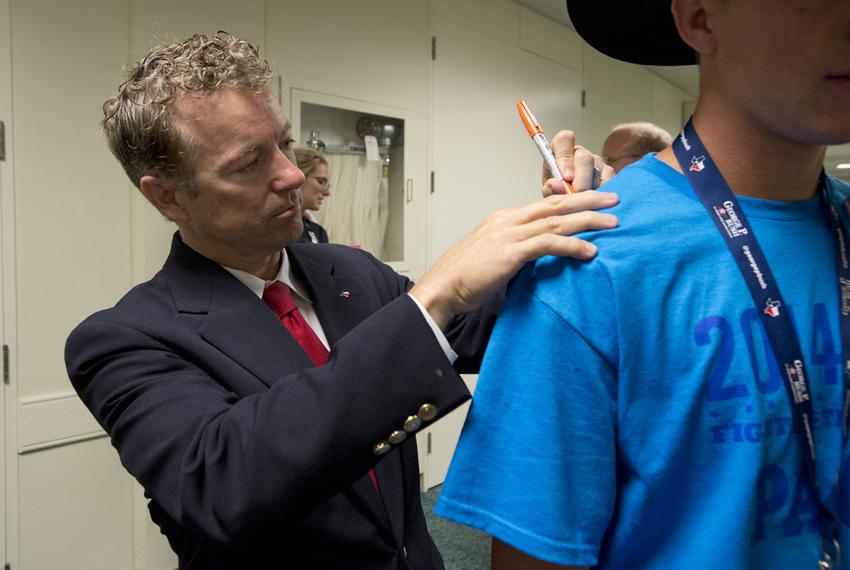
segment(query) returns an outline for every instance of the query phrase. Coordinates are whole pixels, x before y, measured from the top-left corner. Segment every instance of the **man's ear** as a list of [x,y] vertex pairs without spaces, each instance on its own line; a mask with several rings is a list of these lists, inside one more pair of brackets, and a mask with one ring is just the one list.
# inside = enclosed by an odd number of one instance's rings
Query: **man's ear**
[[716,3],[711,0],[673,0],[671,8],[678,32],[683,41],[691,47],[701,56],[715,51],[717,46],[717,39],[713,24],[714,7]]
[[186,216],[186,212],[181,203],[185,196],[178,196],[179,189],[176,184],[158,176],[145,175],[140,180],[140,188],[143,194],[150,203],[166,218],[171,221],[178,222],[184,220]]

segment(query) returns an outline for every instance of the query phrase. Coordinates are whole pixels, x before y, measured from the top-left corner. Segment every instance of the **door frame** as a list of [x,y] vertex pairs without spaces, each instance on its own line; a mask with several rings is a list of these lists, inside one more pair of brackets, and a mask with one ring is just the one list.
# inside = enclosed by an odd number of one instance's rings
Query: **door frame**
[[2,317],[0,321],[0,341],[8,347],[9,369],[4,371],[4,376],[8,374],[9,384],[0,383],[0,425],[3,431],[0,440],[0,510],[3,514],[0,518],[0,559],[15,568],[19,567],[18,538],[18,504],[17,497],[18,469],[17,442],[16,334],[17,326],[15,272],[14,177],[14,124],[12,100],[11,25],[11,0],[0,0],[0,94],[0,120],[5,124],[5,161],[0,162],[0,262],[0,303],[2,307]]

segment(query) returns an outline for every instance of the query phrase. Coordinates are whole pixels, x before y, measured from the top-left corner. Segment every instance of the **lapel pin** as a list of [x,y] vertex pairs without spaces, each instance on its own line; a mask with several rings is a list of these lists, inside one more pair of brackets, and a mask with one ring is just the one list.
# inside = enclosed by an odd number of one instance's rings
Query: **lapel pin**
[[339,293],[339,297],[347,299],[350,298],[351,295],[349,291],[343,291]]

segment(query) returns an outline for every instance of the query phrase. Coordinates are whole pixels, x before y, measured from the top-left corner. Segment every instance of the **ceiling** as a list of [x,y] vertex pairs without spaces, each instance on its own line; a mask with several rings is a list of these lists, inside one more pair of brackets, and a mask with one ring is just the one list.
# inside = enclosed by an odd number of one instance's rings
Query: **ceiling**
[[[698,76],[697,65],[691,66],[674,66],[670,67],[646,66],[650,70],[692,95],[696,98],[698,91]],[[515,0],[515,1],[556,21],[574,29],[567,13],[565,0]],[[840,163],[850,163],[850,144],[829,146],[827,150],[826,163],[827,170],[846,179],[850,180],[850,169],[837,171],[836,166]]]

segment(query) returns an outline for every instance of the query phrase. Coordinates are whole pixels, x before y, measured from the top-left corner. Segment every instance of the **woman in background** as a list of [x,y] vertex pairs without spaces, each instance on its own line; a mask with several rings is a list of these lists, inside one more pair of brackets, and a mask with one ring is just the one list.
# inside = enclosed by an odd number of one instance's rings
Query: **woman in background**
[[319,151],[306,148],[295,148],[295,154],[298,168],[302,171],[306,178],[301,190],[302,198],[302,208],[304,229],[300,241],[304,242],[323,243],[329,243],[328,234],[323,227],[313,220],[307,210],[318,211],[325,197],[329,195],[330,184],[329,179],[328,163]]

